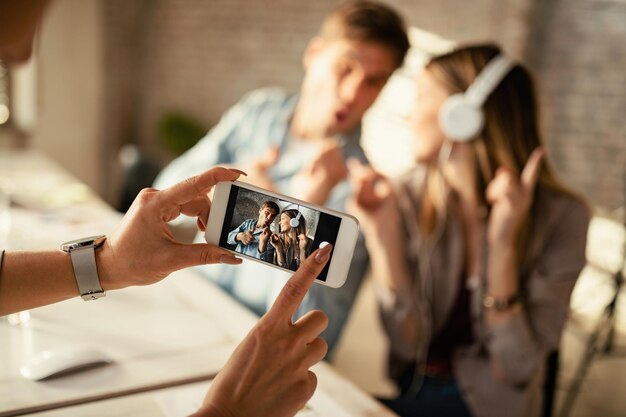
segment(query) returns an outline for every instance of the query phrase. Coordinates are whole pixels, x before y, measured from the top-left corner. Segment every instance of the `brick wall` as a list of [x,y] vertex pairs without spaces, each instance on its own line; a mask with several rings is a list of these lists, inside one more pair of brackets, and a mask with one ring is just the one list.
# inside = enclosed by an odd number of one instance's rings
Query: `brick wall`
[[[132,1],[110,0],[105,2],[105,22],[109,43],[106,54],[107,79],[107,135],[112,143],[137,142],[150,147],[157,143],[157,123],[163,113],[172,110],[184,111],[208,127],[215,123],[223,112],[249,90],[268,85],[279,85],[296,92],[302,75],[301,56],[309,38],[315,34],[326,12],[340,2],[328,0],[312,2],[277,0],[259,2],[236,0],[138,0]],[[626,8],[622,1],[578,0],[543,2],[536,0],[444,0],[436,2],[423,0],[394,0],[388,2],[404,14],[408,23],[459,42],[495,39],[513,56],[527,58],[543,86],[541,97],[548,111],[544,114],[549,152],[566,181],[590,197],[595,205],[612,208],[623,204],[619,182],[624,170],[626,155],[623,124],[619,118],[624,112],[624,51]]]
[[549,151],[554,160],[557,169],[566,182],[583,191],[593,204],[602,210],[611,210],[625,205],[626,171],[626,50],[626,2],[619,0],[569,0],[563,1],[542,2],[532,23],[533,35],[529,40],[528,59],[540,82],[544,124]]

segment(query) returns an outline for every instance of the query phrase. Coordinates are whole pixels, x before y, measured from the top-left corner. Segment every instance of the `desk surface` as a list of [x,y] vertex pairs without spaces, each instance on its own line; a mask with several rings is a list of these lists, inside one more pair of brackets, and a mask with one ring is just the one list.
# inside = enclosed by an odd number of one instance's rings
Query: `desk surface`
[[[201,279],[192,269],[176,272],[156,285],[109,292],[107,297],[96,302],[84,302],[78,298],[33,310],[29,322],[12,327],[5,319],[0,324],[0,416],[19,415],[36,412],[46,416],[61,415],[157,415],[154,390],[210,379],[220,370],[234,348],[256,322],[258,318],[215,287]],[[12,209],[12,227],[9,243],[11,249],[33,249],[58,247],[59,243],[79,236],[110,232],[121,217],[50,160],[34,152],[13,152],[9,154],[0,155],[0,185],[13,187],[11,193],[17,206]],[[79,344],[100,349],[114,359],[114,364],[43,382],[30,381],[20,376],[19,369],[29,356],[41,350]],[[334,372],[329,365],[323,363],[315,366],[320,378],[319,389],[351,416],[392,415],[370,397]]]

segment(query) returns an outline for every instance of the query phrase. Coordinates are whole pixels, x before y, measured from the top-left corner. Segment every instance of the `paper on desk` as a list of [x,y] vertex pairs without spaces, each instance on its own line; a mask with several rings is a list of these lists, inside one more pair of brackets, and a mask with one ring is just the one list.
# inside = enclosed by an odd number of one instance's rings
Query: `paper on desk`
[[[192,386],[171,389],[166,392],[155,395],[155,399],[166,417],[185,417],[197,411],[200,407],[210,384],[210,382],[206,384],[196,384]],[[320,389],[318,388],[313,396],[304,409],[297,413],[295,417],[352,417],[331,398]]]

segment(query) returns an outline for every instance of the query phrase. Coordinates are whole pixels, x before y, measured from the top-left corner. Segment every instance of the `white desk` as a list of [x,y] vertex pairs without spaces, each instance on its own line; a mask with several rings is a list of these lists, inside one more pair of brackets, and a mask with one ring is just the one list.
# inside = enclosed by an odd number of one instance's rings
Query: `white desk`
[[[199,278],[192,269],[174,273],[161,283],[148,287],[137,287],[109,293],[107,297],[96,302],[84,302],[78,298],[31,311],[31,320],[19,326],[11,326],[5,321],[0,322],[0,416],[21,415],[36,412],[43,416],[114,415],[159,415],[154,390],[211,379],[223,365],[234,348],[258,319],[218,289]],[[31,152],[0,155],[0,184],[11,184],[22,206],[13,210],[13,226],[10,243],[14,249],[54,248],[61,242],[80,236],[110,232],[120,217],[81,185],[44,157]],[[114,360],[114,364],[43,382],[32,382],[19,375],[19,368],[29,355],[43,349],[77,344],[92,346],[108,353]],[[320,378],[319,388],[350,416],[378,416],[393,415],[349,382],[336,374],[329,365],[321,364],[315,368]],[[38,203],[48,207],[44,210],[32,210]]]
[[[168,388],[110,399],[31,414],[34,417],[77,417],[88,416],[111,417],[123,416],[144,417],[182,417],[188,415],[199,407],[210,382],[206,381],[192,384]],[[330,366],[322,363],[317,365],[313,369],[318,377],[319,384],[314,396],[305,409],[298,413],[295,417],[349,417],[358,416],[381,417],[391,417],[395,415],[373,400],[349,382],[337,375]]]

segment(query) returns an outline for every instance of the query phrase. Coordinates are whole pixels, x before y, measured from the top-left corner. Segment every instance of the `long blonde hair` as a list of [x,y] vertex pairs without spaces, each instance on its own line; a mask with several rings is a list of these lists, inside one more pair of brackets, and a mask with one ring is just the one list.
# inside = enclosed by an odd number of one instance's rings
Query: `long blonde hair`
[[[482,107],[485,115],[485,123],[481,133],[471,142],[474,160],[477,194],[486,207],[485,192],[498,167],[504,167],[519,176],[533,150],[544,145],[539,129],[538,107],[533,80],[527,69],[520,64],[516,64],[489,96]],[[501,53],[501,49],[494,45],[487,44],[463,47],[446,54],[434,58],[426,65],[426,70],[452,94],[466,91],[478,74],[490,60]],[[420,221],[424,233],[428,236],[432,235],[440,220],[445,217],[445,190],[439,166],[434,161],[429,168]],[[548,160],[544,157],[541,164],[537,187],[568,195],[583,200],[559,182]],[[533,219],[533,207],[524,223],[518,245],[518,255],[523,255],[528,242],[529,219]]]

